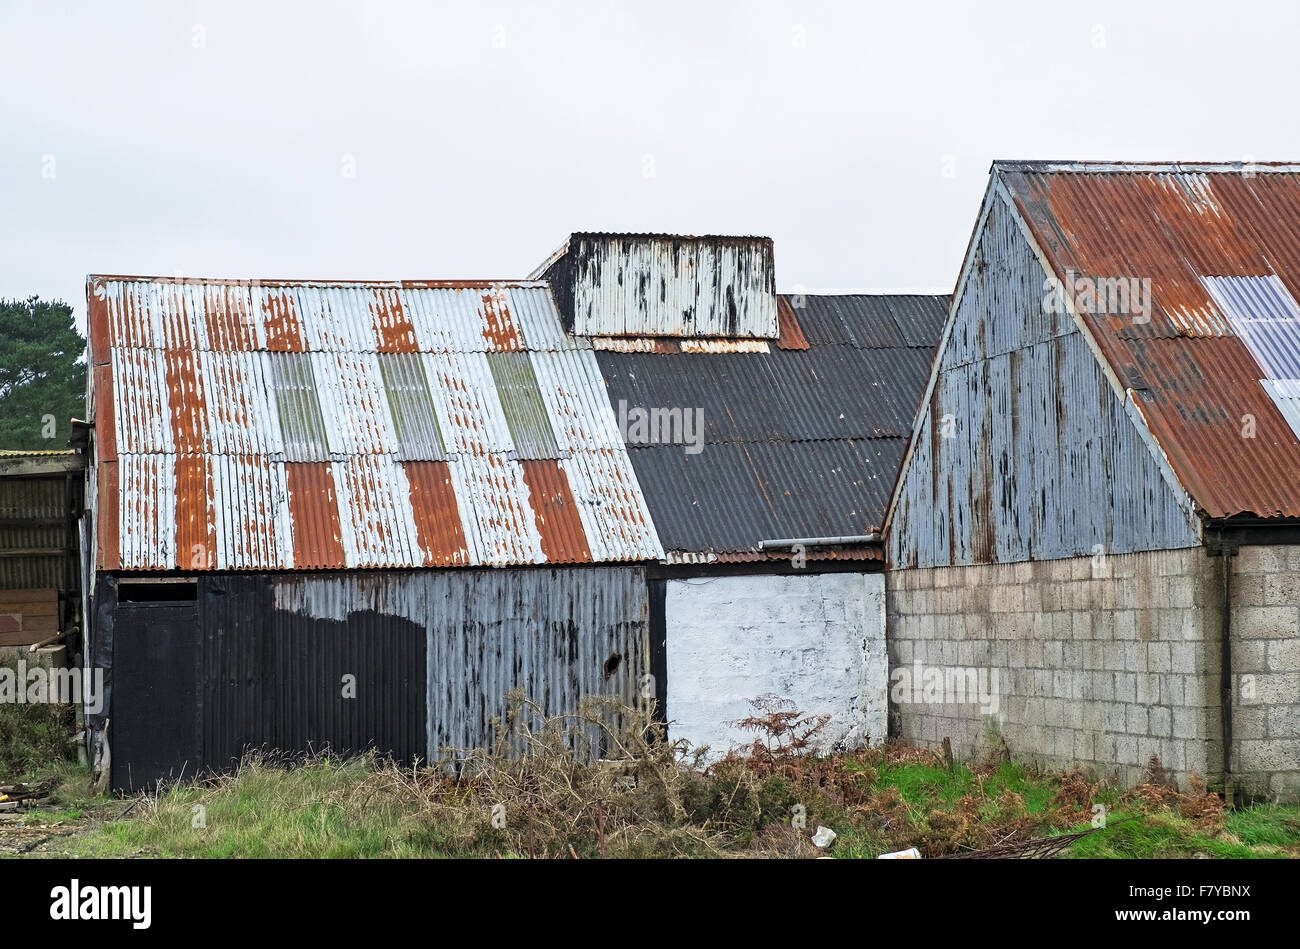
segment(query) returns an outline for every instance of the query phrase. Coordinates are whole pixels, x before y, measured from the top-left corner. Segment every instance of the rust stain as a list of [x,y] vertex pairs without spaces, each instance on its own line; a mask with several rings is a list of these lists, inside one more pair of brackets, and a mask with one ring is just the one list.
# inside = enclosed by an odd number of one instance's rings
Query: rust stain
[[215,568],[216,542],[215,526],[211,516],[210,476],[207,456],[199,454],[177,455],[174,466],[176,534],[176,568],[183,570],[206,570]]
[[179,454],[202,452],[206,449],[205,410],[205,399],[202,385],[195,364],[195,354],[193,350],[171,349],[164,354],[165,380],[168,389],[171,427],[175,451]]
[[99,469],[99,479],[96,516],[98,520],[98,556],[100,569],[115,570],[120,569],[120,527],[119,523],[120,493],[118,478],[118,462],[114,460],[109,461],[101,458]]
[[301,322],[295,298],[282,290],[278,293],[267,293],[263,301],[262,316],[265,329],[268,350],[283,352],[303,352],[306,348],[303,340]]
[[388,288],[374,288],[371,292],[369,307],[372,318],[380,352],[415,352],[418,348],[414,327],[403,307],[396,291]]
[[293,555],[295,568],[340,568],[346,566],[342,538],[338,501],[332,468],[329,463],[285,463],[285,471],[293,538]]
[[88,281],[87,294],[87,329],[89,340],[89,357],[95,367],[111,362],[109,319],[106,294],[103,280],[93,279]]
[[520,462],[524,479],[529,489],[532,510],[540,537],[542,550],[548,562],[590,562],[592,558],[566,475],[555,460],[525,460]]
[[786,296],[779,296],[777,308],[778,320],[778,335],[777,346],[783,350],[806,350],[810,348],[795,315],[793,308]]
[[451,481],[449,465],[445,462],[412,462],[402,463],[410,489],[410,500],[419,543],[424,552],[424,566],[440,566],[468,564],[468,552],[457,502]]
[[504,293],[499,290],[492,290],[481,295],[484,324],[483,334],[491,349],[501,351],[505,350],[512,351],[524,348],[517,328],[509,311]]
[[95,440],[97,457],[102,461],[116,461],[117,455],[113,377],[111,364],[101,364],[94,367],[95,382],[94,405]]

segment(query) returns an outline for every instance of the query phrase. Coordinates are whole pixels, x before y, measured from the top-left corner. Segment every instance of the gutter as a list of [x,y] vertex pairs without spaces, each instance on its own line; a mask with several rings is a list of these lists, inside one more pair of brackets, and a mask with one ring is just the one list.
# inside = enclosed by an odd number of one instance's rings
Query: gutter
[[872,544],[880,542],[880,535],[878,531],[863,535],[855,535],[761,540],[758,545],[759,550],[780,549],[785,549],[797,546],[808,547],[816,547]]

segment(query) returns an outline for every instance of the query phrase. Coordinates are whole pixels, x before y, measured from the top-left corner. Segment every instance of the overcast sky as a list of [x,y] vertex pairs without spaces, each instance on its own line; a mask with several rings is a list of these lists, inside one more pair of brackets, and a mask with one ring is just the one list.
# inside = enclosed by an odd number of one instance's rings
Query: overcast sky
[[1144,3],[671,3],[329,3],[224,2],[31,4],[0,1],[0,296],[64,298],[83,316],[86,273],[325,278],[491,278],[524,276],[574,230],[763,234],[774,237],[779,288],[952,289],[993,158],[1243,160],[1300,160],[1300,4]]

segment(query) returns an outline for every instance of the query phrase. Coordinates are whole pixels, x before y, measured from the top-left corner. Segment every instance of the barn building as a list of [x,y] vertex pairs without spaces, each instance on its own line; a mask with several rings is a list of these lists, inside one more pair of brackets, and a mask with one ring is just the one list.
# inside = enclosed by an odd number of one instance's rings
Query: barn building
[[888,642],[895,730],[906,741],[934,744],[948,736],[968,756],[1004,743],[1013,755],[1055,765],[1085,764],[1135,782],[1152,759],[1185,781],[1193,772],[1232,793],[1293,798],[1300,790],[1300,242],[1300,169],[1295,166],[995,162],[886,522]]
[[755,738],[733,724],[755,712],[749,701],[765,694],[787,699],[805,713],[831,715],[821,735],[824,750],[886,737],[883,550],[879,531],[947,310],[947,295],[776,294],[772,241],[765,238],[578,233],[533,274],[551,282],[566,327],[590,340],[664,552],[663,562],[650,568],[650,627],[664,654],[662,694],[672,735],[720,751]]
[[108,672],[109,701],[90,721],[100,766],[115,788],[135,788],[174,774],[229,768],[247,748],[388,752],[406,761],[493,742],[511,689],[522,689],[551,713],[573,711],[585,695],[610,695],[631,706],[654,696],[680,737],[721,750],[747,738],[730,724],[750,713],[749,699],[772,692],[811,714],[829,713],[828,745],[851,746],[886,734],[882,519],[947,307],[946,296],[777,295],[770,238],[574,234],[528,281],[376,283],[184,280],[95,276],[88,279],[91,436],[85,512],[90,663]]
[[110,673],[109,705],[93,719],[100,762],[116,788],[133,788],[169,775],[229,767],[248,748],[378,750],[409,760],[492,742],[511,688],[521,688],[547,712],[573,711],[583,695],[608,695],[635,705],[651,670],[645,566],[662,556],[654,527],[604,393],[594,352],[564,333],[547,284],[535,282],[249,283],[93,276],[88,281],[93,468],[86,493],[93,573],[91,662]]

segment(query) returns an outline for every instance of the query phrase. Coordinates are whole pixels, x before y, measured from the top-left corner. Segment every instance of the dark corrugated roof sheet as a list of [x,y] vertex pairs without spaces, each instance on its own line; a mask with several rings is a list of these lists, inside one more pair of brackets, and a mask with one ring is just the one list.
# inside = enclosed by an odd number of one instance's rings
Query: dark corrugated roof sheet
[[[1207,516],[1300,516],[1300,441],[1260,381],[1269,374],[1238,335],[1204,278],[1272,278],[1295,299],[1300,299],[1300,175],[1296,166],[1186,165],[1046,165],[1000,163],[994,167],[1058,277],[1070,272],[1096,278],[1126,277],[1150,280],[1152,311],[1148,322],[1135,322],[1129,315],[1089,312],[1082,317],[1122,383],[1141,391],[1136,405],[1182,484]],[[1252,437],[1242,437],[1246,420],[1253,420]]]
[[616,415],[653,408],[703,411],[703,448],[694,454],[681,444],[627,445],[665,552],[731,554],[757,551],[759,542],[766,539],[860,535],[879,529],[948,309],[947,295],[787,295],[781,299],[809,346],[806,350],[773,348],[767,353],[596,353]]

